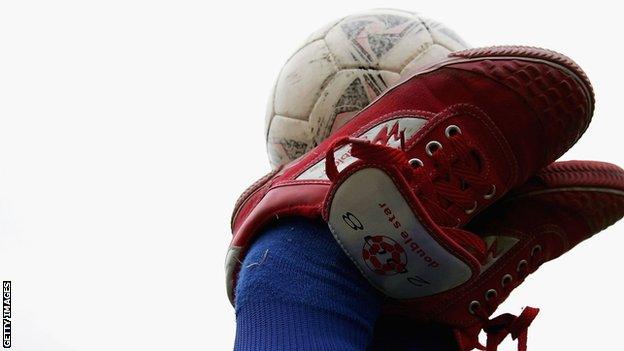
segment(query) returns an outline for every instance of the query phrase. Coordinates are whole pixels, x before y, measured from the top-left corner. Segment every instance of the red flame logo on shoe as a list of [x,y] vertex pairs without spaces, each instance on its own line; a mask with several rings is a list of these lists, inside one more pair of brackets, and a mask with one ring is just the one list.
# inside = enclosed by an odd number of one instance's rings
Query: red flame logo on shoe
[[400,129],[399,123],[396,120],[392,125],[391,129],[388,130],[389,125],[385,124],[377,134],[371,141],[372,144],[379,144],[387,146],[395,147],[403,149],[404,147],[404,131]]

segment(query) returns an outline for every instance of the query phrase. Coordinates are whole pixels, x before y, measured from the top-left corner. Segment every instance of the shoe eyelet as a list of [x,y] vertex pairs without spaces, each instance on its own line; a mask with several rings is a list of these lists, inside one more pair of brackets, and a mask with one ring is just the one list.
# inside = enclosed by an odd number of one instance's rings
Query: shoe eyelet
[[423,162],[419,159],[417,158],[413,158],[408,161],[409,165],[415,168],[421,167],[423,166]]
[[494,289],[489,289],[485,294],[485,299],[486,301],[490,301],[492,299],[496,298],[498,294],[496,290]]
[[493,198],[495,196],[497,188],[496,189],[496,185],[492,184],[492,185],[491,189],[489,193],[484,195],[483,198],[487,200]]
[[427,155],[432,156],[434,152],[438,150],[443,148],[442,144],[439,142],[434,140],[427,143],[425,148]]
[[527,261],[523,259],[524,260],[519,261],[517,267],[517,272],[520,272],[527,268],[528,263]]
[[450,125],[446,127],[445,131],[445,135],[448,139],[449,138],[458,134],[462,134],[462,132],[460,128],[456,125]]
[[471,315],[475,315],[477,310],[481,307],[481,305],[478,301],[474,300],[469,305],[468,310]]
[[510,274],[506,274],[502,277],[501,282],[501,286],[504,287],[505,287],[511,283],[512,283],[513,279],[513,278]]
[[467,214],[471,214],[477,209],[478,205],[477,201],[474,201],[474,204],[472,208],[470,209],[469,209],[463,211]]
[[531,252],[531,256],[533,257],[542,251],[542,246],[540,245],[536,245],[532,248]]

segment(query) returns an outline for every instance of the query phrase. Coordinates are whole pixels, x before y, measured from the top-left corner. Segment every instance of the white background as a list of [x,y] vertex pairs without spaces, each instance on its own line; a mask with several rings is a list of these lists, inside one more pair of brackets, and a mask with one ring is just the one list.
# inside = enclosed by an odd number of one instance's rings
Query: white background
[[[602,6],[596,1],[573,7],[569,1],[480,2],[427,0],[415,1],[249,1],[151,1],[127,0],[87,1],[22,1],[0,2],[0,278],[14,281],[14,350],[214,350],[231,348],[235,328],[233,311],[225,296],[223,262],[230,236],[229,217],[235,200],[245,187],[268,170],[263,137],[265,103],[280,66],[310,33],[328,21],[358,10],[379,7],[393,7],[416,11],[447,24],[474,46],[510,43],[544,46],[566,53],[580,63],[594,83],[598,102],[594,121],[584,138],[563,158],[605,160],[624,165],[622,134],[622,70],[621,13],[616,5]],[[621,348],[621,323],[618,318],[624,314],[622,275],[624,238],[624,225],[619,223],[542,269],[515,292],[499,311],[518,312],[525,304],[543,308],[529,333],[529,350],[612,350]],[[509,339],[501,349],[516,349]]]

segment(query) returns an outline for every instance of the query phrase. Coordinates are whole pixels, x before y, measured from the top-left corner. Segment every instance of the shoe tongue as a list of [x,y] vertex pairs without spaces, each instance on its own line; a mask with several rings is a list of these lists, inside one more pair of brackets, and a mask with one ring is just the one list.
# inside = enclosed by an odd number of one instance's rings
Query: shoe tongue
[[485,259],[485,254],[487,249],[487,245],[483,239],[477,235],[469,231],[457,228],[444,228],[444,232],[454,241],[465,249],[482,263]]
[[446,229],[436,225],[427,214],[425,209],[418,205],[409,189],[409,184],[403,182],[392,174],[375,167],[358,169],[338,180],[326,199],[324,217],[338,242],[368,280],[387,295],[394,298],[414,298],[428,296],[444,292],[465,283],[473,276],[476,258],[481,256],[459,250],[459,245],[468,251],[485,252],[484,243],[474,239],[471,234],[457,229]]

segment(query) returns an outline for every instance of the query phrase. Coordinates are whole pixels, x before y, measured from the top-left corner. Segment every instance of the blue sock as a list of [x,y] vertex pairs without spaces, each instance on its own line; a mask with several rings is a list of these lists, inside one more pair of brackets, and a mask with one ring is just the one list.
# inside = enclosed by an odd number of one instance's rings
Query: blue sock
[[237,325],[235,351],[327,350],[362,351],[366,350],[373,337],[374,324],[378,318],[382,297],[363,277],[339,246],[324,222],[298,218],[281,220],[264,231],[252,245],[243,262],[236,289],[236,304]]

